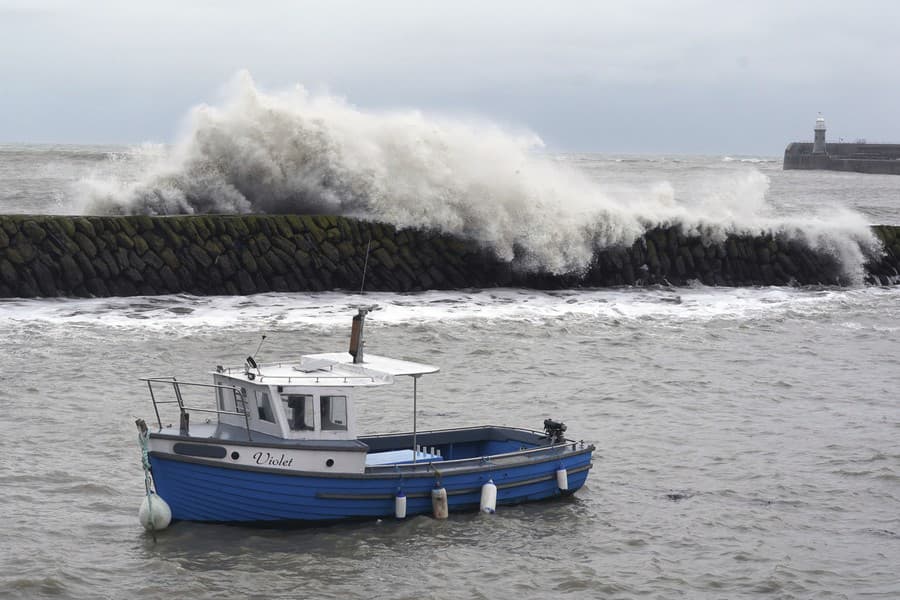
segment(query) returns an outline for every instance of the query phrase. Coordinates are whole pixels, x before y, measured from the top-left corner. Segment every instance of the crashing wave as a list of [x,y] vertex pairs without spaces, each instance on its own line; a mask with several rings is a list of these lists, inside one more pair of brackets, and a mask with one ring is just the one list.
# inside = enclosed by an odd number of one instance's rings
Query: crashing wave
[[334,95],[310,93],[300,85],[282,94],[261,92],[245,71],[233,81],[230,99],[221,107],[202,105],[192,110],[186,135],[168,152],[155,156],[138,181],[88,179],[81,182],[82,212],[91,214],[326,213],[373,219],[405,227],[425,227],[474,239],[492,248],[500,258],[517,261],[520,266],[559,274],[586,269],[596,248],[632,243],[649,228],[680,223],[687,232],[722,240],[727,233],[786,233],[803,238],[814,247],[838,253],[849,274],[860,273],[865,251],[877,244],[861,215],[840,209],[827,216],[779,219],[766,199],[769,178],[753,169],[712,178],[690,198],[677,198],[672,185],[660,184],[623,195],[611,193],[581,170],[540,154],[541,139],[530,133],[512,133],[491,123],[429,116],[417,111],[372,112],[359,109]]

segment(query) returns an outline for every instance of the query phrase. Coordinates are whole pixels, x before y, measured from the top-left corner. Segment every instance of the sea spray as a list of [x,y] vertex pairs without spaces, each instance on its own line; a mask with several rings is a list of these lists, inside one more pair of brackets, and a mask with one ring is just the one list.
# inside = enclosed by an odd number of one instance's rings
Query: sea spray
[[237,75],[222,106],[198,106],[191,111],[184,136],[167,153],[159,156],[157,146],[145,172],[133,182],[107,178],[82,180],[79,195],[83,213],[95,214],[292,213],[328,213],[385,221],[401,227],[425,227],[477,240],[520,268],[559,274],[586,270],[598,248],[630,244],[649,228],[680,223],[685,230],[719,242],[729,233],[780,233],[801,238],[814,248],[836,253],[851,279],[860,280],[865,254],[877,252],[877,244],[862,216],[840,208],[827,215],[777,216],[767,200],[768,178],[752,167],[713,178],[688,197],[679,197],[671,184],[662,181],[640,188],[613,190],[578,169],[542,154],[540,137],[526,132],[513,133],[489,122],[438,117],[415,111],[372,112],[362,110],[330,94],[312,94],[299,85],[282,93],[261,92],[245,71]]

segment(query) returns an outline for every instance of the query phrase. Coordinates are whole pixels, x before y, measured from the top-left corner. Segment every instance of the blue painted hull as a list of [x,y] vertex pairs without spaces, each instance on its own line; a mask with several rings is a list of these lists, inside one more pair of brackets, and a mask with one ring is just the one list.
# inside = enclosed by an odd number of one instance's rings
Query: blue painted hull
[[[334,476],[280,473],[269,471],[234,468],[151,453],[151,468],[157,492],[170,505],[174,519],[195,521],[239,523],[270,522],[322,522],[354,519],[394,517],[395,496],[401,491],[407,496],[407,515],[432,514],[431,493],[437,482],[435,474],[369,474]],[[478,509],[482,485],[491,478],[498,487],[497,505],[507,505],[547,499],[575,492],[584,484],[591,466],[591,449],[543,461],[526,460],[499,468],[487,462],[481,467],[457,473],[442,472],[439,483],[447,490],[450,512]],[[556,470],[562,467],[568,470],[568,490],[562,491],[557,487]]]

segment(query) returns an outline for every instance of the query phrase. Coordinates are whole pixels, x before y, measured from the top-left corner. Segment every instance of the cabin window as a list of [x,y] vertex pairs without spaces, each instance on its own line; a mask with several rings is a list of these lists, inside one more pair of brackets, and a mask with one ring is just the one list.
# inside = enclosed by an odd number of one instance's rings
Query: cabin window
[[219,411],[225,411],[225,407],[224,390],[221,388],[217,388],[217,402]]
[[257,408],[259,420],[275,423],[275,419],[268,393],[264,392],[256,392],[257,402]]
[[312,395],[288,395],[282,397],[282,399],[288,419],[288,423],[291,430],[300,431],[314,430],[314,407]]
[[347,396],[320,396],[322,421],[321,430],[347,430]]

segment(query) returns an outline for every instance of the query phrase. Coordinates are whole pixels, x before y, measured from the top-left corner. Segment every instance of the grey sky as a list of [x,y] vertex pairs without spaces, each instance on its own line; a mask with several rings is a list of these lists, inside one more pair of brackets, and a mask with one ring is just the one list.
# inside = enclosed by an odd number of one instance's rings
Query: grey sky
[[818,110],[828,119],[829,137],[900,142],[900,123],[895,115],[900,95],[900,35],[900,3],[892,1],[745,2],[648,0],[639,2],[409,1],[347,2],[232,2],[156,0],[152,2],[0,0],[0,142],[130,143],[172,140],[191,105],[218,102],[222,88],[240,68],[247,68],[263,89],[280,89],[298,82],[314,90],[325,88],[364,109],[418,108],[443,114],[476,115],[539,134],[553,150],[623,152],[780,154],[788,140],[810,139]]

